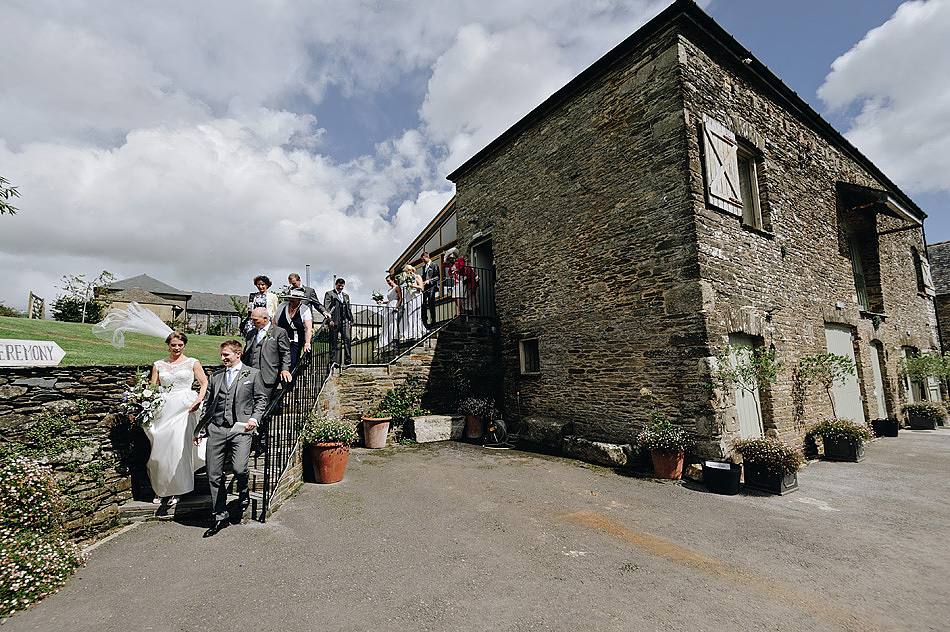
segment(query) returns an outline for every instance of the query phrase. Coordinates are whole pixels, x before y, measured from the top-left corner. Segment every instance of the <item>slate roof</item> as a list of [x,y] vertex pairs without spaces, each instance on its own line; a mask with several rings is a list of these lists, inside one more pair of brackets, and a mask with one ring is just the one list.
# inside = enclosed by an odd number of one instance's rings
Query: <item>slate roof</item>
[[174,305],[174,303],[139,287],[133,287],[110,295],[109,299],[113,301],[128,302],[136,302],[142,304]]
[[134,277],[117,281],[111,284],[111,290],[124,290],[134,288],[139,288],[154,294],[171,294],[188,298],[189,293],[178,289],[171,286],[146,275],[142,274]]
[[[191,297],[187,304],[187,308],[190,313],[201,312],[208,312],[230,314],[238,314],[230,298],[232,295],[217,293],[190,291]],[[247,299],[246,295],[233,295],[240,303],[246,303]]]
[[945,241],[927,245],[927,252],[935,289],[938,295],[950,294],[950,241]]

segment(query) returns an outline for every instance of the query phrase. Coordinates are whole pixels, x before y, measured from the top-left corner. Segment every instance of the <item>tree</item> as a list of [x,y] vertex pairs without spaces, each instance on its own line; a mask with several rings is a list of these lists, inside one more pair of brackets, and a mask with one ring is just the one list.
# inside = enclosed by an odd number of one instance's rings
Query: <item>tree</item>
[[800,360],[798,376],[805,385],[817,385],[824,388],[832,408],[833,416],[837,418],[832,389],[835,385],[843,385],[849,375],[856,375],[856,369],[855,362],[849,357],[830,353],[805,356]]
[[9,202],[10,199],[20,197],[20,193],[18,191],[16,186],[11,186],[8,180],[0,176],[0,215],[6,214],[8,213],[14,215],[19,208],[12,206]]
[[115,280],[115,276],[104,270],[100,275],[91,281],[87,281],[83,275],[63,275],[59,288],[65,292],[58,296],[52,307],[54,319],[59,321],[74,322],[97,322],[101,320],[110,301],[97,296],[97,289],[100,296],[105,296],[111,284]]

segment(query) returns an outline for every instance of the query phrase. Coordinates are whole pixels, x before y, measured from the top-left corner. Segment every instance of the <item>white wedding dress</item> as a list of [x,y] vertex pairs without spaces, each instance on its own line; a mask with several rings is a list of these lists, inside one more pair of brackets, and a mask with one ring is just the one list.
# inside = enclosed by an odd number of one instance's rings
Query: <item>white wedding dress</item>
[[402,327],[404,337],[410,339],[417,339],[422,337],[423,328],[421,315],[422,307],[422,291],[407,285],[403,290],[403,294],[405,298],[404,316]]
[[147,468],[152,488],[157,496],[164,497],[184,494],[194,490],[194,471],[203,466],[204,462],[193,443],[193,434],[200,411],[192,413],[188,411],[198,395],[193,389],[195,358],[186,358],[181,363],[172,364],[162,360],[155,361],[161,385],[171,388],[160,395],[165,402],[145,430],[152,446]]
[[377,345],[377,350],[381,350],[394,341],[398,341],[399,335],[399,316],[403,310],[399,312],[393,311],[399,302],[399,295],[396,287],[394,286],[388,290],[386,297],[387,302],[382,309],[382,325]]

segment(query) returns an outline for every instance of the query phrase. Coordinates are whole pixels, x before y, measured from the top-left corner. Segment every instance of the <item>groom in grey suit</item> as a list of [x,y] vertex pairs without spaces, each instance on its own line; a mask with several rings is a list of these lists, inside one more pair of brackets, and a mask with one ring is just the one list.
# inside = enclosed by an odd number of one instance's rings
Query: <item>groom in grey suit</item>
[[249,457],[253,434],[268,405],[268,393],[259,370],[241,364],[241,342],[229,340],[221,344],[221,358],[227,369],[211,374],[204,402],[204,409],[194,431],[195,445],[207,436],[206,464],[212,500],[213,524],[202,537],[211,537],[228,525],[226,474],[224,468],[226,452],[230,453],[232,468],[242,510],[249,506]]

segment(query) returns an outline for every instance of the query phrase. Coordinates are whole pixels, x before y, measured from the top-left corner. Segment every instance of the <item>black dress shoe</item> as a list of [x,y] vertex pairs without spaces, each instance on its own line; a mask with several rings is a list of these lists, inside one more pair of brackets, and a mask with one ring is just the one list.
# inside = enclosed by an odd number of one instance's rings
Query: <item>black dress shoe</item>
[[242,499],[239,505],[242,512],[247,510],[250,505],[250,499]]
[[203,533],[203,538],[208,538],[213,536],[223,529],[229,525],[228,520],[218,520],[208,529]]

